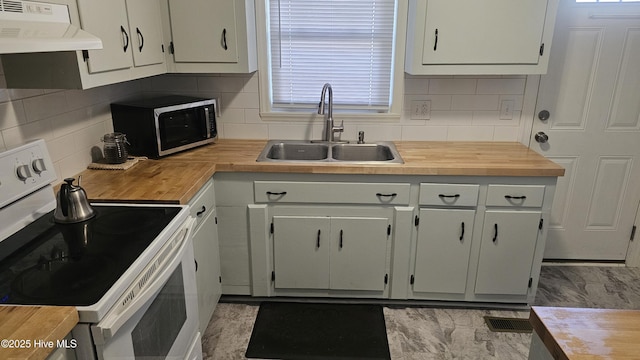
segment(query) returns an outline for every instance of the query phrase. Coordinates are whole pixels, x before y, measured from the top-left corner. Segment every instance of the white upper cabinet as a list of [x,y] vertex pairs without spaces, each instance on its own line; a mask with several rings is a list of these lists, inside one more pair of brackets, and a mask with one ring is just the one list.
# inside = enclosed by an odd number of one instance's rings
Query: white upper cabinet
[[89,50],[89,56],[87,63],[90,73],[94,73],[146,65],[162,63],[164,59],[162,39],[162,29],[160,11],[160,5],[158,0],[122,0],[112,1],[78,0],[79,11],[83,29],[98,36],[102,39],[104,48],[100,50]]
[[134,66],[141,66],[164,63],[164,47],[163,43],[160,4],[157,0],[126,0],[126,7],[129,20],[129,33],[131,38],[130,42],[132,47]]
[[240,73],[248,73],[257,70],[255,6],[253,0],[192,0],[188,2],[180,0],[168,0],[166,10],[165,36],[170,44],[170,52],[167,56],[169,72],[210,73],[214,72],[221,73],[231,72]]
[[167,69],[163,52],[162,19],[159,0],[51,0],[68,6],[72,24],[78,24],[85,30],[101,38],[104,49],[96,50],[56,52],[2,55],[2,62],[8,88],[67,89],[71,88],[84,89],[166,73]]
[[103,43],[103,49],[97,50],[88,50],[89,56],[87,64],[90,73],[95,73],[132,67],[132,63],[130,33],[127,16],[125,0],[107,1],[83,0],[78,0],[78,7],[83,29],[99,37]]
[[439,74],[540,74],[546,72],[550,47],[558,4],[557,0],[410,0],[405,69],[407,73],[418,75]]

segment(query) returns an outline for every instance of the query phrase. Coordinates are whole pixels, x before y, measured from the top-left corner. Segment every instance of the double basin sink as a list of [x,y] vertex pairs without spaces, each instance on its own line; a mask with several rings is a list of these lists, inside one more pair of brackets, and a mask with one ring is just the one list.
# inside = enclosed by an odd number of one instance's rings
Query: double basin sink
[[351,163],[372,164],[376,163],[391,164],[400,164],[404,163],[395,146],[392,142],[380,142],[359,144],[355,143],[336,143],[305,141],[285,140],[273,140],[269,141],[257,159],[258,162],[299,162],[322,163],[328,162],[343,163]]

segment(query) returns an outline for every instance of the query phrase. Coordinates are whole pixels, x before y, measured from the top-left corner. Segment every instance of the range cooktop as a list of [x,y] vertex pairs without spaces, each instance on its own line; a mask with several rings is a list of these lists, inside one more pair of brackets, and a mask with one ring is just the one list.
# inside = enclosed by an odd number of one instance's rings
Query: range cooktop
[[97,215],[91,219],[77,224],[58,224],[53,222],[53,211],[43,216],[0,243],[0,304],[49,305],[87,306],[96,303],[122,275],[180,211],[180,207],[146,206],[94,206]]

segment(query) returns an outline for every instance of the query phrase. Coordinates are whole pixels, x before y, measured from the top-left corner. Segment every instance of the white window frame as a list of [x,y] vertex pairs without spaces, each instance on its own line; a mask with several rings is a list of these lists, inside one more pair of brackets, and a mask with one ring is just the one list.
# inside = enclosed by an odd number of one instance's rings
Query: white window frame
[[[392,68],[392,82],[389,112],[379,113],[368,111],[359,112],[353,110],[341,112],[339,108],[334,108],[334,119],[343,120],[347,123],[351,121],[399,122],[403,109],[404,81],[404,67],[408,2],[403,0],[396,0],[395,34],[394,45],[394,58]],[[277,111],[272,108],[271,99],[271,90],[268,24],[268,6],[267,1],[256,1],[256,23],[260,106],[260,116],[263,121],[298,121],[302,122],[321,121],[325,115],[317,115],[317,108],[309,108],[309,111]],[[321,87],[318,91],[318,102],[320,99]]]

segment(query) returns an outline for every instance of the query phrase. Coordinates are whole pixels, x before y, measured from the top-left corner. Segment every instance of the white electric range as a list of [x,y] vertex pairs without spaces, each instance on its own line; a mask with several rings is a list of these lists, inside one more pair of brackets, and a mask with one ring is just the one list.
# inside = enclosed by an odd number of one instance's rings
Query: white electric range
[[56,200],[51,183],[56,181],[54,167],[44,141],[38,140],[0,153],[0,304],[23,305],[60,305],[75,306],[79,314],[79,322],[70,335],[73,348],[65,351],[73,359],[202,359],[198,314],[192,236],[195,220],[190,216],[186,205],[92,204],[97,215],[89,220],[72,224],[60,224],[52,221]]

